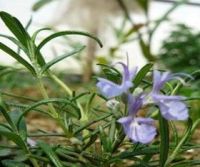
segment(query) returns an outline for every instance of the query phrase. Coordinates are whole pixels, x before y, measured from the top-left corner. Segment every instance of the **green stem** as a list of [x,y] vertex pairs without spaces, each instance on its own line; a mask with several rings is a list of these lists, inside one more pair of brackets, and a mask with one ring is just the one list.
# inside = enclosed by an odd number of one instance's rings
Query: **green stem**
[[[41,93],[45,99],[49,99],[49,97],[47,93],[41,78],[38,78],[38,82],[39,88],[41,92]],[[58,118],[58,115],[55,109],[51,103],[49,103],[48,106],[52,115],[54,118]]]
[[40,167],[36,160],[32,158],[29,158],[31,162],[34,167]]
[[72,96],[72,92],[70,88],[62,81],[55,75],[51,73],[49,73],[50,77],[59,85],[63,88],[68,95]]
[[165,164],[167,160],[169,151],[169,130],[168,121],[163,118],[160,112],[159,113],[159,117],[160,133],[160,163],[159,161],[160,165],[158,166],[162,167],[166,167]]
[[187,127],[186,131],[184,135],[181,139],[177,146],[176,146],[174,150],[171,154],[170,156],[165,163],[164,167],[169,167],[170,164],[175,158],[179,152],[184,143],[186,142],[191,133],[192,127],[192,121],[190,118],[188,121],[188,129]]
[[[72,96],[72,92],[70,88],[61,80],[55,75],[51,73],[48,73],[51,78],[62,88],[63,88],[63,89],[68,95]],[[87,115],[85,114],[83,109],[80,103],[78,101],[77,104],[80,110],[81,114],[81,120],[83,121],[87,120]]]
[[[56,119],[57,123],[61,126],[66,136],[69,137],[69,135],[68,131],[63,123],[63,121],[60,117],[58,113],[56,111],[54,107],[51,103],[48,103],[48,106],[50,110],[52,117]],[[49,97],[47,93],[45,88],[44,87],[42,80],[39,78],[38,79],[39,87],[42,94],[45,99],[49,99]]]

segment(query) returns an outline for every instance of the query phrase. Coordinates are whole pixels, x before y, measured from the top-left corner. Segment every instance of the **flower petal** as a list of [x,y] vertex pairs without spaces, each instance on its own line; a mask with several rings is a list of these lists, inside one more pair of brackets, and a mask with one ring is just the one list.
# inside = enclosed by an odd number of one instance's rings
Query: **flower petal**
[[185,103],[180,100],[182,100],[185,98],[181,96],[172,96],[158,95],[154,95],[153,98],[156,103],[159,107],[162,115],[165,119],[170,120],[184,120],[188,119],[189,115],[188,113],[188,109]]
[[155,138],[156,134],[156,129],[153,125],[153,120],[150,118],[136,118],[128,116],[129,117],[124,117],[119,119],[118,122],[121,123],[124,129],[125,134],[134,142],[138,142],[141,143],[146,144],[150,142]]
[[137,96],[134,96],[130,94],[128,96],[128,111],[129,115],[135,115],[139,110],[142,106],[143,104],[144,96],[141,94]]
[[119,62],[118,64],[122,65],[123,69],[122,79],[122,83],[120,84],[115,84],[115,83],[108,80],[107,79],[99,78],[98,79],[97,87],[98,87],[102,95],[103,95],[108,98],[112,98],[121,95],[122,93],[126,93],[133,85],[132,80],[135,75],[137,71],[137,69],[136,67],[133,71],[129,71],[128,66],[123,63]]
[[135,139],[132,140],[138,142],[145,144],[149,143],[155,138],[156,134],[156,128],[152,125],[145,124],[141,124],[135,127],[136,134]]
[[133,78],[136,76],[137,70],[139,68],[135,67],[133,69],[129,70],[128,66],[121,62],[118,62],[118,64],[122,65],[123,69],[123,75],[122,73],[123,78],[122,79],[122,83],[128,81],[132,82]]
[[168,72],[163,72],[161,75],[161,72],[156,70],[154,70],[153,75],[153,92],[159,92],[160,90],[163,86],[169,79],[170,77],[170,73]]
[[101,93],[103,95],[108,98],[112,98],[119,95],[123,93],[123,89],[122,86],[116,84],[108,80],[102,78],[98,78],[99,82],[96,85]]
[[172,74],[168,72],[165,72],[161,73],[160,71],[154,70],[153,75],[153,90],[152,92],[156,93],[156,92],[158,93],[164,85],[167,82],[174,79],[178,80],[182,83],[185,84],[184,78],[183,80],[182,77],[186,77],[192,79],[194,78],[190,75],[183,73],[178,73]]

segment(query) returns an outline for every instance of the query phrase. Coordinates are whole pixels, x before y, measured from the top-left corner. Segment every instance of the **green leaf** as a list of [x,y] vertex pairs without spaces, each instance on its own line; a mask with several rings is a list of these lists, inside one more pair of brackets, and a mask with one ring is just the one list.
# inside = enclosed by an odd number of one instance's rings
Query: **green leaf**
[[35,103],[34,103],[25,109],[21,115],[20,115],[18,120],[17,123],[17,127],[19,127],[20,122],[23,117],[29,112],[39,106],[50,103],[62,103],[67,104],[74,108],[78,113],[79,111],[79,116],[80,114],[79,108],[70,101],[66,99],[58,98],[52,98],[50,99],[46,99],[39,101]]
[[168,157],[169,147],[169,128],[168,121],[163,118],[160,112],[159,113],[159,122],[160,138],[160,160],[159,164],[161,164],[158,166],[163,167],[165,166],[165,163]]
[[150,50],[150,44],[145,43],[143,39],[141,37],[139,40],[140,47],[145,58],[149,61],[155,61],[156,59],[152,54]]
[[116,125],[116,119],[114,116],[111,121],[111,123],[109,131],[109,138],[111,142],[112,144],[115,139]]
[[51,2],[53,2],[53,0],[39,0],[33,5],[32,9],[33,11],[37,11],[43,7]]
[[3,37],[9,40],[14,43],[14,44],[18,46],[19,49],[22,49],[28,56],[28,50],[16,39],[10,36],[6,35],[0,34],[0,37]]
[[154,33],[161,24],[162,22],[163,24],[164,20],[166,20],[169,15],[178,7],[183,4],[187,2],[189,0],[179,0],[181,1],[176,1],[176,3],[166,12],[165,13],[157,22],[153,29],[152,29],[150,33],[150,37],[152,37]]
[[22,149],[27,152],[27,148],[24,142],[20,136],[12,132],[4,131],[5,130],[0,130],[0,135],[3,136],[4,136],[8,139],[12,141],[18,146]]
[[83,47],[78,48],[73,51],[69,53],[67,53],[63,55],[59,56],[47,63],[43,66],[40,73],[43,74],[44,73],[51,67],[55,64],[59,62],[60,61],[61,61],[66,58],[78,53],[82,51],[85,47],[86,46],[81,46]]
[[46,153],[50,160],[55,166],[56,167],[63,167],[62,163],[61,162],[58,158],[54,151],[52,149],[49,145],[45,143],[40,141],[41,142],[38,142],[39,147]]
[[0,123],[0,129],[5,131],[9,131],[12,132],[13,131],[11,127],[10,126],[6,124]]
[[0,77],[4,77],[3,76],[13,72],[16,72],[17,70],[18,69],[8,66],[0,66]]
[[172,167],[193,167],[198,165],[199,166],[200,164],[200,160],[187,160],[185,161],[178,162],[173,164],[175,165],[172,165]]
[[114,155],[109,161],[109,163],[112,163],[118,161],[122,161],[124,159],[129,159],[133,157],[141,155],[158,154],[159,152],[159,148],[156,146],[150,146],[142,148],[141,147],[136,150],[133,151],[131,148],[131,151],[125,151],[123,152],[118,155]]
[[17,132],[17,129],[13,121],[10,116],[7,112],[8,109],[6,105],[2,100],[0,97],[0,111],[3,115],[7,122],[9,124],[13,131]]
[[24,28],[22,24],[19,21],[19,20],[9,14],[5,12],[1,11],[0,14],[0,16],[2,20],[6,25],[7,27],[15,36],[20,42],[21,44],[27,48],[28,44],[28,41],[30,41],[30,37],[27,32]]
[[[32,17],[30,18],[25,27],[25,30],[28,31],[29,27],[31,26],[32,23]],[[28,50],[27,51],[26,50],[24,51],[30,60],[30,54],[28,53]],[[20,54],[21,48],[19,46],[17,52],[18,54]],[[26,48],[25,48],[26,49]]]
[[5,157],[9,156],[12,152],[12,150],[8,148],[0,148],[0,157]]
[[36,73],[34,69],[26,60],[21,57],[19,56],[21,55],[19,55],[11,49],[2,43],[0,41],[0,49],[4,51],[4,52],[8,54],[21,64],[27,68],[33,75],[36,75]]
[[117,83],[118,82],[119,82],[122,77],[121,73],[116,69],[114,67],[104,64],[96,64],[99,65],[103,68],[102,69],[103,73],[105,74],[107,79]]
[[100,136],[101,145],[103,148],[104,152],[111,152],[112,150],[112,144],[110,139],[106,133],[105,132],[103,128],[101,127],[103,126],[99,126]]
[[[26,123],[24,117],[23,117],[20,122],[18,128],[19,133],[23,140],[26,141],[27,139],[27,130]],[[13,112],[9,112],[9,114],[12,120],[16,125],[18,120],[19,119],[20,115],[22,112],[18,111],[11,111]]]
[[92,103],[95,98],[96,94],[97,93],[92,93],[88,99],[86,104],[85,111],[88,115],[89,113],[89,112],[91,109]]
[[144,66],[142,68],[137,74],[133,81],[134,85],[134,88],[130,90],[132,91],[139,86],[139,85],[150,70],[152,69],[153,65],[152,63],[149,63]]
[[37,36],[41,31],[50,30],[52,29],[47,27],[46,28],[42,28],[34,32],[34,33],[31,38],[35,43],[35,41]]
[[169,165],[176,157],[184,143],[187,141],[191,134],[192,128],[192,123],[193,125],[192,120],[190,117],[188,120],[188,126],[183,136],[176,147],[175,148],[167,160],[164,166],[164,167],[168,167]]
[[95,123],[96,123],[109,117],[113,114],[111,113],[107,113],[109,114],[105,114],[85,124],[86,125],[81,126],[75,130],[74,135],[76,135],[87,128],[88,127]]
[[137,0],[137,2],[142,8],[145,12],[146,13],[148,13],[149,1],[150,0]]
[[80,35],[89,37],[95,40],[100,46],[101,47],[103,46],[100,40],[96,37],[88,33],[79,31],[60,31],[62,32],[57,32],[49,36],[42,41],[38,46],[36,52],[36,54],[40,51],[43,46],[47,44],[47,43],[53,39],[54,39],[61,36],[70,35]]
[[23,164],[25,163],[14,161],[16,160],[2,160],[2,163],[4,167],[27,167],[27,165]]

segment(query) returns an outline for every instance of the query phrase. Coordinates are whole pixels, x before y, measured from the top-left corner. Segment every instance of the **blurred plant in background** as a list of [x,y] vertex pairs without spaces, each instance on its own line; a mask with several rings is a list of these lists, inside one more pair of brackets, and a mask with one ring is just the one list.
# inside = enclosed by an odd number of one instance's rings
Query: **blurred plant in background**
[[[182,89],[182,93],[188,96],[199,96],[200,94],[199,88],[200,86],[200,80],[197,79],[200,78],[200,70],[199,72],[200,66],[200,32],[197,32],[191,28],[186,26],[187,25],[179,24],[177,26],[176,24],[174,29],[170,34],[168,38],[164,40],[160,51],[158,56],[160,60],[161,65],[161,67],[163,63],[165,65],[167,69],[169,69],[174,72],[179,72],[181,71],[189,73],[196,71],[196,75],[195,76],[197,80],[195,80],[191,86],[186,88]],[[190,104],[193,106],[192,109],[192,114],[194,119],[196,119],[200,117],[200,104],[198,101],[194,101]]]
[[188,72],[190,73],[199,69],[200,65],[200,32],[196,32],[191,28],[187,27],[187,26],[182,24],[178,24],[177,26],[176,24],[174,29],[170,34],[168,38],[163,41],[162,47],[159,53],[159,57],[161,61],[166,67],[174,72],[180,72],[178,71]]
[[[86,60],[89,64],[90,72],[86,72],[88,82],[93,72],[92,65],[96,60],[96,43],[102,46],[101,42],[96,36],[80,31],[55,31],[55,29],[45,28],[37,30],[31,35],[28,31],[28,26],[23,26],[17,18],[1,10],[0,16],[5,25],[13,35],[0,34],[0,36],[15,44],[17,49],[10,48],[4,43],[0,41],[0,49],[17,61],[17,65],[9,66],[0,66],[0,77],[1,81],[0,100],[1,121],[0,126],[0,166],[10,167],[14,166],[25,167],[33,166],[56,167],[94,167],[98,166],[107,167],[113,166],[118,167],[179,167],[200,165],[198,140],[192,138],[195,131],[200,121],[200,115],[190,118],[194,114],[199,114],[194,105],[199,104],[200,97],[198,89],[193,89],[199,80],[199,70],[198,63],[194,69],[187,68],[187,63],[194,63],[190,61],[184,63],[186,70],[176,69],[177,64],[176,59],[172,61],[171,55],[178,56],[182,55],[191,56],[197,60],[191,53],[197,53],[199,43],[195,37],[196,33],[191,32],[186,26],[178,26],[181,30],[176,31],[165,41],[160,56],[152,52],[152,40],[157,29],[164,21],[168,21],[168,15],[187,0],[177,1],[159,20],[151,21],[148,14],[150,0],[137,0],[137,3],[143,11],[146,19],[144,23],[135,23],[131,15],[130,1],[114,0],[110,3],[114,2],[123,15],[120,27],[112,26],[118,44],[110,48],[105,59],[99,62],[102,78],[97,77],[97,89],[93,81],[87,83],[88,89],[82,83],[78,85],[68,85],[60,74],[51,69],[56,64],[67,58],[81,53],[87,47],[78,42],[67,39],[69,35],[75,35],[88,37],[94,42],[88,41],[88,49],[87,53],[94,54],[90,60]],[[153,70],[153,63],[148,63],[139,70],[135,67],[132,71],[127,64],[121,62],[122,72],[113,64],[113,58],[118,56],[118,52],[122,45],[134,41],[138,42],[144,57],[151,62],[158,63],[163,60],[163,64],[172,71],[179,71],[175,74],[161,70]],[[54,59],[47,61],[42,50],[46,44],[59,37],[63,38],[69,46],[71,50],[60,55],[56,50]],[[52,0],[41,0],[34,6],[34,10],[38,9]],[[38,35],[43,31],[51,32],[42,39],[38,39]],[[97,6],[105,1],[84,0]],[[96,23],[97,29],[88,29],[95,34],[99,34],[100,25]],[[37,115],[36,120],[41,119],[42,124],[35,122],[31,123],[33,115]],[[24,89],[24,85],[30,85],[31,90]],[[186,50],[186,43],[194,49]],[[168,59],[163,55],[168,53],[172,52]],[[188,152],[192,152],[192,158],[187,158]],[[190,73],[191,75],[180,73],[181,71]],[[184,120],[184,122],[176,122],[172,120]],[[46,124],[53,127],[45,129]],[[196,45],[189,45],[192,40]],[[130,61],[135,60],[130,54]],[[178,55],[172,49],[178,50]],[[186,61],[182,56],[180,60]],[[77,60],[82,60],[78,55]],[[83,4],[83,0],[78,1]],[[173,67],[171,62],[175,62]]]
[[[109,21],[123,14],[123,12],[118,1],[119,0],[108,0],[110,1],[104,0],[99,1],[89,0],[56,0],[59,1],[59,8],[60,12],[58,15],[57,19],[53,20],[52,26],[56,27],[60,24],[69,25],[74,28],[78,27],[87,31],[97,36],[102,37],[106,27],[108,27],[107,24],[110,24]],[[109,60],[109,58],[102,58],[96,59],[96,53],[97,49],[95,43],[89,39],[87,43],[86,55],[82,57],[81,60],[83,75],[83,82],[89,82],[93,73],[94,65],[95,60],[100,60],[100,64],[104,60],[108,63],[106,60]],[[139,4],[138,6],[137,1],[128,0],[124,0],[125,4],[127,8],[134,12],[138,12]],[[43,7],[44,5],[49,4],[53,0],[40,0],[33,6],[33,10],[36,11]]]
[[[103,33],[104,33],[108,23],[112,30],[115,40],[116,45],[110,47],[105,55],[98,56],[96,52],[97,51],[96,44],[89,39],[88,42],[88,47],[86,52],[86,56],[82,58],[79,57],[79,61],[81,61],[83,66],[83,81],[88,82],[91,78],[91,77],[94,72],[93,66],[95,62],[102,64],[111,64],[113,59],[120,56],[119,52],[123,45],[133,42],[137,42],[143,55],[147,61],[153,62],[157,62],[157,55],[152,52],[152,44],[153,38],[157,30],[163,22],[167,21],[171,13],[181,5],[189,1],[187,0],[181,0],[174,3],[166,12],[163,16],[156,20],[152,20],[149,16],[149,8],[151,1],[149,0],[115,0],[107,1],[79,0],[67,1],[65,0],[58,0],[63,10],[53,26],[56,26],[61,23],[69,24],[75,27],[81,27],[86,30],[92,34],[97,35],[101,38]],[[44,6],[55,1],[49,0],[38,0],[33,7],[33,10],[36,11],[40,9]],[[145,21],[141,22],[134,22],[132,15],[139,14],[144,16]],[[112,21],[112,18],[120,18],[121,22],[120,26],[116,26]],[[67,20],[66,18],[62,16],[67,16]]]

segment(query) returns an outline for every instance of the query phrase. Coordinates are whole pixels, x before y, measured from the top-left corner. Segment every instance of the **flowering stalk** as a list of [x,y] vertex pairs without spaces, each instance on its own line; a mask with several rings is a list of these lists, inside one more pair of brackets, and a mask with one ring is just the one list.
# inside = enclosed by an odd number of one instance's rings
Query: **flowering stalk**
[[[72,96],[72,92],[70,88],[61,80],[56,76],[50,73],[49,75],[59,86],[60,84],[61,89],[62,87],[63,89],[68,95]],[[81,114],[81,119],[82,121],[87,120],[88,120],[87,115],[85,114],[81,105],[78,101],[77,104],[80,110]]]
[[175,79],[182,80],[180,76],[185,76],[185,74],[171,74],[168,72],[161,73],[161,72],[155,70],[153,73],[153,89],[148,95],[143,92],[136,96],[134,96],[129,93],[129,89],[134,86],[132,81],[136,74],[137,69],[136,68],[132,71],[129,70],[128,66],[120,62],[119,63],[123,66],[122,80],[121,84],[117,84],[113,82],[103,78],[98,78],[97,86],[102,95],[109,99],[111,99],[117,96],[124,94],[127,96],[128,102],[128,116],[125,116],[119,119],[118,121],[123,127],[125,133],[133,142],[137,142],[145,144],[149,143],[155,138],[156,134],[156,129],[154,126],[154,120],[151,118],[146,118],[138,117],[137,114],[144,104],[148,103],[147,99],[151,99],[155,105],[159,107],[162,118],[160,115],[160,124],[164,126],[164,125],[169,126],[164,122],[166,122],[163,118],[167,120],[184,120],[188,119],[188,109],[186,105],[183,101],[186,97],[170,95],[170,96],[161,94],[160,91],[166,82]]

